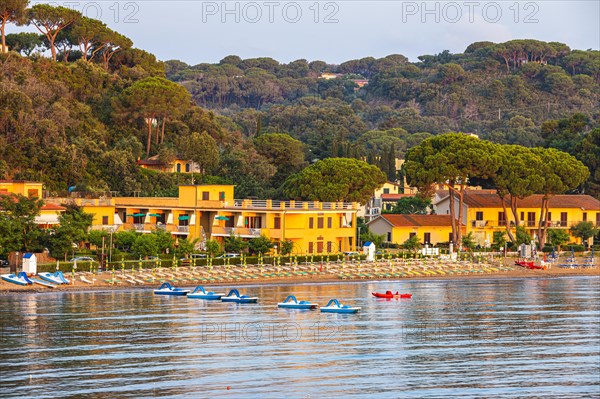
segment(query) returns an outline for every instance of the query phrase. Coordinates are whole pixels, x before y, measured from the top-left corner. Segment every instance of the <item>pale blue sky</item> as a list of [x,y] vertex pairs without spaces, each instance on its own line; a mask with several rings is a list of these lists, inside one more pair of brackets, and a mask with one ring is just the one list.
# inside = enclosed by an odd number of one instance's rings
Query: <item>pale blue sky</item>
[[276,0],[254,1],[170,1],[148,0],[122,1],[111,0],[81,1],[75,0],[71,2],[56,2],[79,10],[91,17],[99,17],[112,28],[130,37],[136,46],[153,53],[161,60],[179,59],[188,63],[215,62],[232,53],[243,58],[270,57],[286,63],[295,59],[322,60],[332,64],[368,56],[379,57],[395,53],[403,54],[415,62],[421,54],[435,54],[447,49],[453,52],[461,52],[472,42],[485,40],[500,42],[518,38],[528,38],[567,43],[572,49],[600,48],[600,1],[535,1],[531,2],[499,1],[350,1]]

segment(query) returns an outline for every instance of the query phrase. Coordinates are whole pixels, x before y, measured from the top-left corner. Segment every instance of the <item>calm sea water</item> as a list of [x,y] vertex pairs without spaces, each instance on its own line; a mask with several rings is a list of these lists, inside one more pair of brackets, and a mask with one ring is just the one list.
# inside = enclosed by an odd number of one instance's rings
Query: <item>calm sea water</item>
[[[211,397],[262,398],[408,397],[413,398],[477,397],[496,398],[536,397],[600,397],[600,278],[547,279],[415,281],[242,287],[241,292],[260,296],[259,304],[240,305],[155,295],[149,290],[0,296],[0,397],[71,398]],[[332,297],[363,307],[357,315],[323,314],[317,311],[278,310],[275,304],[289,294],[324,305]],[[415,294],[412,300],[380,300],[370,297],[370,291],[392,289]]]

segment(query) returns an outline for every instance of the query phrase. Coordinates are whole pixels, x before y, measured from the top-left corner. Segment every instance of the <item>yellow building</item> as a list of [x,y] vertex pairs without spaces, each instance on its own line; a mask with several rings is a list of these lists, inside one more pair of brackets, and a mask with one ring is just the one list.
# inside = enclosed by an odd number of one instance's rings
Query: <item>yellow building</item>
[[136,162],[141,168],[146,169],[169,173],[201,173],[199,165],[189,160],[177,159],[170,163],[165,163],[159,160],[159,156],[153,156],[146,159],[141,159]]
[[[493,232],[505,232],[507,224],[515,232],[516,222],[510,207],[509,201],[505,199],[506,213],[504,211],[500,197],[492,190],[469,191],[464,194],[463,222],[466,226],[467,233],[472,232],[477,244],[484,245],[493,242]],[[582,221],[594,222],[596,226],[600,226],[600,201],[588,195],[556,195],[550,197],[548,212],[544,220],[548,228],[568,230],[573,226]],[[517,216],[519,225],[525,227],[531,237],[536,237],[541,211],[542,195],[533,195],[517,201]],[[449,195],[435,202],[436,212],[439,214],[449,214]],[[456,216],[458,216],[458,199],[456,205]],[[575,237],[571,237],[572,242],[579,241]]]
[[14,180],[0,180],[0,195],[5,194],[13,194],[22,195],[29,198],[42,198],[43,190],[43,184],[39,182],[35,182]]
[[[30,198],[34,198],[41,199],[43,195],[43,184],[39,182],[35,182],[11,180],[2,180],[0,183],[0,195],[21,195]],[[67,209],[62,206],[49,203],[45,203],[40,209],[40,213],[35,218],[35,223],[41,228],[49,228],[59,224],[59,216]]]
[[380,235],[384,235],[384,240],[389,243],[396,244],[401,244],[413,236],[417,236],[422,244],[435,245],[439,243],[448,243],[451,239],[452,231],[450,215],[429,215],[383,214],[367,224],[370,231],[375,234]]
[[149,233],[158,229],[166,231],[182,239],[194,240],[198,238],[202,241],[213,239],[223,243],[226,237],[233,235],[246,239],[254,238],[263,235],[278,243],[285,240],[291,240],[294,244],[293,253],[332,253],[355,250],[355,233],[357,204],[337,202],[333,203],[244,199],[235,199],[233,185],[184,185],[179,187],[179,197],[118,197],[106,199],[49,199],[51,203],[60,204],[74,202],[83,208],[85,212],[94,214],[93,229],[102,229],[114,231],[133,230],[144,233]]

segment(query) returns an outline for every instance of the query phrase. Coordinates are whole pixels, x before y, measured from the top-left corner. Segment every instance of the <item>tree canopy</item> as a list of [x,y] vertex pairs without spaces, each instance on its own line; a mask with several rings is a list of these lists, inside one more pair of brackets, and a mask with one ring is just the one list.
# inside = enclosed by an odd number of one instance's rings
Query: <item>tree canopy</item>
[[289,178],[285,184],[285,192],[289,197],[307,200],[314,200],[330,202],[341,201],[358,202],[364,204],[371,198],[374,190],[382,186],[386,181],[386,177],[380,169],[363,161],[346,158],[329,158],[317,162]]

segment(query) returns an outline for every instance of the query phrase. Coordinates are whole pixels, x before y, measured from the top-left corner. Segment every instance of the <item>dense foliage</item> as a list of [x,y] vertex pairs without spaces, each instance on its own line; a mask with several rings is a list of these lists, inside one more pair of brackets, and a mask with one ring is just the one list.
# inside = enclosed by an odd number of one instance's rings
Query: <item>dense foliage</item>
[[[552,147],[568,152],[584,162],[594,172],[584,188],[597,195],[600,191],[598,144],[598,102],[600,70],[598,51],[570,50],[566,45],[525,39],[496,44],[485,42],[471,44],[463,54],[442,53],[420,57],[414,64],[397,54],[377,59],[369,57],[332,66],[322,61],[297,60],[284,65],[270,58],[243,59],[229,55],[217,64],[188,65],[179,61],[158,62],[153,55],[134,47],[129,39],[98,21],[83,16],[72,10],[38,3],[27,10],[27,0],[2,1],[0,15],[2,39],[12,51],[0,54],[0,178],[44,181],[48,190],[57,195],[70,189],[93,194],[115,190],[126,195],[136,191],[143,195],[175,195],[177,184],[195,182],[235,183],[237,196],[284,197],[283,183],[311,163],[330,157],[362,159],[380,168],[390,181],[397,178],[395,160],[427,138],[451,131],[471,132],[497,143]],[[136,165],[136,160],[153,156],[166,163],[177,158],[193,161],[201,172],[195,176],[144,171]],[[31,32],[4,35],[5,24],[29,25]]]

